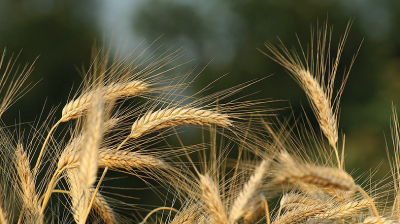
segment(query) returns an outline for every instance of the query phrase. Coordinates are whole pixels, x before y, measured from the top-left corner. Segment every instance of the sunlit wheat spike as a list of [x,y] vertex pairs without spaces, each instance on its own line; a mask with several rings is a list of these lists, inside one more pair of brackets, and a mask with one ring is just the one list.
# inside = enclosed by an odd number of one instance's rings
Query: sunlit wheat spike
[[129,138],[137,138],[141,136],[161,129],[175,126],[191,124],[198,125],[209,125],[214,124],[223,127],[227,127],[231,125],[232,121],[230,120],[228,115],[215,112],[211,110],[206,110],[195,108],[171,108],[167,109],[162,109],[154,112],[150,112],[146,114],[135,122],[132,126],[131,135],[130,133]]
[[[121,150],[99,149],[98,158],[98,167],[101,168],[108,167],[111,169],[123,169],[127,170],[136,169],[140,169],[153,168],[164,169],[168,168],[168,164],[163,160],[150,155],[143,154],[143,153]],[[73,151],[68,154],[63,154],[59,161],[58,166],[60,170],[64,167],[66,167],[69,169],[77,168],[79,164],[80,154]]]
[[306,206],[308,207],[303,206],[289,211],[278,217],[271,223],[273,224],[283,224],[294,223],[298,223],[303,220],[307,219],[316,215],[324,211],[323,205],[321,206]]
[[81,219],[82,221],[86,215],[87,207],[85,207],[85,192],[81,182],[79,179],[76,169],[68,169],[67,172],[67,179],[69,183],[70,194],[69,192],[69,194],[71,198],[71,212],[73,216],[76,223],[81,223]]
[[[109,204],[103,196],[98,192],[97,192],[94,199],[93,206],[92,205],[93,208],[97,213],[104,221],[105,223],[110,224],[118,223],[116,219],[113,211]],[[95,190],[91,189],[91,193],[92,192]]]
[[254,172],[248,181],[243,187],[239,194],[235,200],[231,208],[229,215],[229,220],[231,224],[243,216],[248,210],[247,206],[248,206],[251,201],[257,193],[257,191],[264,180],[264,175],[269,165],[269,161],[265,160],[263,160]]
[[[290,51],[281,43],[280,50],[270,43],[266,43],[265,45],[271,53],[271,55],[263,53],[281,65],[290,72],[307,94],[311,105],[320,125],[322,131],[328,140],[334,150],[339,167],[344,168],[340,158],[337,146],[338,140],[338,126],[337,121],[339,101],[347,78],[348,72],[345,77],[340,88],[334,98],[333,91],[336,73],[338,68],[340,58],[349,30],[351,22],[348,26],[343,37],[339,42],[335,58],[331,61],[330,42],[332,33],[328,31],[327,22],[322,29],[317,27],[316,38],[313,29],[310,46],[305,53],[300,43],[303,52],[299,55],[294,49]],[[331,104],[334,99],[334,105]]]
[[322,203],[328,203],[318,198],[313,198],[302,194],[292,193],[287,193],[283,195],[280,201],[280,209],[291,210],[294,208],[298,207],[298,205],[310,206],[314,206],[318,205]]
[[80,217],[79,224],[85,224],[87,215],[91,208],[89,207],[90,201],[92,194],[90,190],[95,182],[97,177],[98,165],[98,153],[103,133],[104,107],[103,100],[101,96],[102,92],[98,92],[94,97],[90,107],[86,125],[85,129],[84,140],[82,150],[80,154],[78,172],[78,176],[83,192],[81,201],[82,205],[85,210],[84,215],[81,210],[79,217]]
[[346,190],[354,190],[358,188],[352,176],[345,171],[341,169],[329,167],[307,164],[295,163],[288,153],[282,152],[278,158],[280,161],[281,167],[277,169],[274,179],[277,182],[288,182],[294,184],[298,184],[302,183],[315,185],[319,187],[326,187],[335,189]]
[[[71,200],[71,207],[72,213],[76,222],[77,223],[81,223],[86,216],[87,208],[85,204],[85,194],[87,194],[79,180],[78,174],[76,169],[67,169],[67,178],[70,191],[69,196],[70,194]],[[92,207],[103,220],[107,223],[117,223],[114,213],[112,209],[109,205],[105,198],[98,192],[97,192],[94,198],[94,201]],[[95,191],[91,187],[89,191],[91,195]]]
[[340,169],[320,166],[315,166],[307,164],[305,165],[300,165],[300,164],[294,167],[286,167],[279,171],[275,177],[275,181],[280,182],[288,182],[294,184],[299,183],[303,183],[315,185],[319,187],[326,187],[335,188],[343,190],[353,190],[357,188],[353,178],[346,172]]
[[88,116],[85,132],[83,146],[82,150],[80,154],[79,165],[79,177],[84,187],[88,190],[94,184],[97,176],[98,164],[98,153],[100,144],[102,139],[103,131],[102,127],[104,118],[104,105],[100,93],[97,93],[96,97],[94,97],[90,110],[90,114]]
[[400,224],[400,222],[386,218],[381,216],[379,220],[377,217],[371,217],[373,216],[365,218],[363,222],[361,223],[366,224]]
[[155,168],[166,168],[168,167],[167,163],[162,160],[152,156],[136,152],[132,152],[123,150],[109,150],[101,149],[99,152],[99,167],[107,167],[117,169],[131,169],[136,168],[134,169]]
[[43,217],[40,216],[41,207],[38,196],[35,190],[35,179],[31,172],[30,165],[28,157],[24,151],[22,145],[18,144],[15,152],[16,158],[17,172],[20,180],[21,196],[23,203],[23,210],[26,222],[29,223],[43,223]]
[[265,217],[270,214],[267,214],[268,208],[267,209],[268,204],[267,203],[264,195],[263,194],[259,194],[258,196],[253,198],[251,204],[247,209],[247,211],[243,217],[243,222],[246,224],[253,223],[255,222],[262,217]]
[[103,99],[105,103],[111,102],[118,99],[137,96],[143,93],[148,90],[149,84],[142,81],[133,81],[125,83],[112,83],[100,88],[90,91],[86,93],[74,100],[65,105],[62,111],[62,117],[59,121],[64,122],[75,119],[86,114],[91,102],[92,102],[95,95],[99,92],[103,92]]
[[370,204],[369,200],[365,199],[358,201],[352,201],[347,203],[339,204],[333,207],[328,209],[324,212],[315,216],[314,218],[323,220],[326,219],[334,219],[351,217],[355,215],[362,210],[370,206]]
[[214,224],[229,224],[228,217],[224,206],[221,200],[218,188],[217,186],[211,178],[207,175],[201,175],[200,173],[199,177],[200,181],[200,188],[202,191],[202,198],[207,208],[207,210]]

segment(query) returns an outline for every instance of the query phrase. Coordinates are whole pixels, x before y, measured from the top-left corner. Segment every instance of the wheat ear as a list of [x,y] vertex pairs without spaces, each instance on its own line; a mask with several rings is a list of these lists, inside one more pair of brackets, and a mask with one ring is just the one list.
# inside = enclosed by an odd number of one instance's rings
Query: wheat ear
[[[104,221],[104,222],[108,224],[112,224],[117,223],[114,213],[112,209],[104,197],[98,191],[95,196],[94,201],[92,206],[93,208],[100,216]],[[94,190],[92,187],[91,192],[94,192]]]
[[43,223],[43,218],[41,215],[41,207],[39,203],[39,199],[36,193],[35,188],[35,179],[30,170],[30,165],[28,157],[24,151],[22,145],[18,144],[15,154],[16,158],[17,171],[20,181],[20,185],[22,192],[21,196],[23,203],[23,212],[26,214],[25,217],[26,222],[31,223]]
[[81,221],[86,214],[86,209],[87,209],[84,205],[84,190],[82,184],[79,179],[76,169],[68,169],[67,172],[67,179],[69,183],[71,202],[71,208],[74,219],[77,223],[81,223]]
[[[307,94],[313,109],[314,113],[318,120],[322,131],[328,140],[335,153],[339,168],[343,168],[342,160],[340,160],[337,146],[338,138],[337,115],[338,103],[345,83],[345,79],[335,100],[336,104],[335,109],[332,105],[331,101],[334,81],[342,50],[348,33],[348,29],[346,30],[344,38],[342,38],[339,44],[337,55],[328,76],[328,85],[325,86],[325,74],[327,65],[326,64],[330,56],[330,45],[326,38],[327,32],[327,24],[322,30],[322,32],[318,30],[317,39],[316,55],[314,55],[314,41],[311,42],[311,58],[307,52],[307,58],[303,51],[303,55],[305,60],[305,66],[302,60],[295,50],[289,51],[282,43],[281,50],[278,49],[270,43],[266,43],[265,45],[272,54],[271,56],[265,53],[263,53],[281,65],[290,72]],[[311,65],[311,70],[310,67],[309,62]]]
[[328,209],[324,212],[315,216],[314,217],[314,218],[323,220],[326,219],[334,219],[351,217],[357,214],[357,212],[368,207],[370,204],[369,200],[365,199],[358,201],[353,201],[335,206],[335,207]]
[[393,220],[391,220],[387,218],[381,216],[380,218],[379,216],[379,220],[377,217],[372,216],[370,217],[365,218],[363,222],[361,223],[366,224],[400,224],[400,222]]
[[[86,208],[87,205],[86,211],[90,211],[89,205],[91,197],[90,189],[95,182],[97,177],[98,165],[98,154],[99,148],[102,138],[103,133],[104,107],[103,100],[101,96],[101,93],[97,93],[94,97],[89,113],[86,126],[85,140],[80,156],[78,172],[78,176],[82,185],[84,193],[83,202]],[[86,220],[86,217],[82,219],[79,221],[84,224]]]
[[105,103],[111,102],[118,99],[122,98],[133,97],[139,95],[144,92],[148,90],[149,84],[141,81],[133,81],[125,83],[112,83],[106,86],[90,91],[86,93],[74,100],[67,103],[64,107],[62,111],[62,117],[59,121],[64,122],[74,119],[86,114],[95,95],[99,92],[103,92],[103,99]]
[[136,138],[151,132],[165,128],[174,126],[190,124],[199,125],[209,125],[214,124],[219,126],[226,127],[230,126],[232,123],[228,115],[223,114],[210,110],[206,110],[195,108],[172,108],[168,109],[162,109],[154,112],[150,112],[145,115],[133,123],[131,133],[129,136],[131,138]]
[[281,216],[279,216],[271,223],[274,224],[280,224],[297,223],[303,220],[314,216],[324,211],[324,209],[320,206],[303,206],[292,210],[285,213]]
[[294,162],[294,161],[287,152],[282,152],[278,158],[282,166],[276,172],[274,180],[281,183],[284,182],[288,182],[294,184],[299,184],[299,183],[316,185],[316,186],[324,188],[326,187],[344,190],[356,190],[359,188],[355,183],[353,178],[348,173],[341,169],[328,167],[318,166],[313,165],[309,164],[302,164]]
[[62,111],[62,116],[60,120],[50,129],[40,151],[36,164],[34,168],[34,173],[35,175],[39,166],[46,146],[53,132],[61,122],[65,122],[70,120],[75,119],[86,114],[88,109],[96,94],[96,93],[101,92],[103,93],[103,100],[105,103],[113,101],[120,98],[128,97],[132,97],[138,95],[143,92],[146,91],[149,85],[141,81],[133,81],[126,83],[113,83],[103,87],[90,91],[65,105]]
[[207,208],[208,212],[211,217],[211,218],[215,224],[229,224],[229,223],[225,208],[222,203],[218,189],[217,185],[214,182],[208,175],[203,175],[199,174],[200,184],[200,188],[202,191],[202,198]]
[[263,160],[254,172],[253,174],[243,188],[235,200],[231,208],[229,215],[229,219],[230,223],[233,223],[244,215],[248,209],[247,207],[253,197],[256,196],[257,191],[264,180],[264,175],[269,165],[269,163],[267,160]]
[[268,204],[263,194],[258,194],[253,200],[252,198],[251,206],[248,207],[247,211],[243,217],[244,224],[247,224],[252,223],[257,221],[260,217],[265,216],[267,220],[267,224],[270,224]]

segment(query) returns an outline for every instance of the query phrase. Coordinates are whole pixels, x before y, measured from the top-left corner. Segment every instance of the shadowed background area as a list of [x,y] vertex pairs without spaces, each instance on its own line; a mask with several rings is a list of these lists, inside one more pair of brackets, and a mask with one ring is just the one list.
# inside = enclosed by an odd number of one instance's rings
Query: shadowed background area
[[[387,0],[375,1],[317,1],[313,0],[269,1],[237,0],[230,1],[214,0],[191,1],[133,0],[107,0],[99,1],[1,0],[0,5],[0,49],[7,48],[8,56],[23,49],[19,57],[19,63],[31,62],[40,55],[29,81],[37,85],[4,114],[4,122],[11,125],[15,123],[33,121],[43,110],[46,115],[52,105],[64,105],[72,89],[76,89],[82,79],[77,68],[89,66],[91,49],[95,40],[104,40],[108,43],[112,40],[114,46],[122,46],[122,53],[127,54],[139,44],[147,45],[162,36],[151,48],[162,46],[166,48],[183,46],[186,50],[180,62],[194,60],[173,72],[182,75],[195,66],[199,68],[207,67],[197,79],[193,91],[197,91],[221,76],[230,73],[212,87],[215,91],[231,87],[247,81],[269,77],[244,90],[238,95],[254,94],[247,99],[261,99],[288,100],[272,106],[286,107],[291,106],[296,116],[306,112],[317,130],[319,130],[305,95],[301,89],[285,70],[257,50],[267,51],[264,42],[278,43],[277,35],[289,47],[298,47],[296,33],[304,47],[310,42],[310,27],[328,20],[328,24],[333,27],[332,46],[333,53],[349,21],[354,19],[338,70],[338,83],[362,43],[361,47],[345,88],[341,103],[339,128],[346,134],[346,171],[354,170],[355,176],[379,166],[383,160],[387,161],[385,153],[385,135],[390,146],[390,126],[391,106],[400,104],[400,2]],[[388,163],[384,162],[376,177],[380,178],[389,172]],[[286,110],[281,113],[281,117],[288,116],[293,112]]]

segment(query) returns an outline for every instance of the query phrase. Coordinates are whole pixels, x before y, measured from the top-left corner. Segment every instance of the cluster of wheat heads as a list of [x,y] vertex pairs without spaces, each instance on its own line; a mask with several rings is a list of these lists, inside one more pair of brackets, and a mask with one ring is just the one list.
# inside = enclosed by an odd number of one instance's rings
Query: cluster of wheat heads
[[[246,101],[230,100],[225,103],[221,101],[237,93],[249,83],[203,97],[194,97],[200,94],[184,97],[182,92],[192,84],[184,78],[163,78],[163,74],[171,70],[168,65],[180,57],[180,51],[157,52],[133,54],[123,58],[110,59],[110,53],[101,48],[94,50],[91,65],[77,94],[63,106],[61,114],[50,112],[46,121],[36,125],[32,125],[28,135],[18,134],[2,122],[0,130],[0,223],[169,223],[173,224],[206,223],[232,224],[237,223],[386,223],[399,223],[400,194],[399,190],[400,166],[400,130],[395,110],[392,129],[395,152],[392,162],[393,187],[376,188],[372,183],[361,184],[345,170],[344,158],[345,154],[343,138],[339,136],[338,121],[339,102],[347,75],[338,91],[334,95],[334,82],[341,54],[348,32],[348,26],[337,48],[336,55],[331,55],[330,34],[326,25],[313,31],[310,47],[299,56],[296,51],[266,43],[268,51],[263,53],[285,67],[305,91],[319,125],[321,135],[316,134],[305,122],[300,131],[299,124],[289,125],[278,120],[264,117],[267,112],[262,101]],[[143,209],[142,205],[133,205],[141,214],[127,209],[126,203],[106,196],[106,184],[112,186],[112,179],[106,182],[108,170],[138,177],[159,195],[161,187],[168,190],[162,195],[165,205],[156,205]],[[19,91],[33,67],[28,65],[23,69],[15,68],[13,58],[6,62],[4,52],[0,61],[3,77],[0,81],[0,91],[4,96],[0,105],[0,116],[26,89]],[[180,137],[180,126],[199,126],[204,133],[198,137],[203,141],[196,145],[186,145]],[[172,136],[178,140],[179,146],[172,146],[166,139]],[[147,197],[134,190],[135,195],[123,195],[127,197]],[[9,80],[10,73],[15,73],[19,78]]]

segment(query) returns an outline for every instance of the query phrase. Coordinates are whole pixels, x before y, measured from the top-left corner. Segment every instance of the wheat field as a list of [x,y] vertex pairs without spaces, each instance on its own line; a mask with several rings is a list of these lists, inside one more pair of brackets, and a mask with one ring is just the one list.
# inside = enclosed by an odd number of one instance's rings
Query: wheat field
[[[253,81],[203,96],[202,91],[188,96],[184,95],[194,80],[190,79],[190,72],[176,77],[163,76],[167,72],[180,70],[180,66],[168,66],[182,57],[180,49],[165,52],[135,53],[124,58],[112,57],[106,47],[94,47],[90,66],[78,91],[65,99],[67,103],[44,114],[46,119],[21,130],[15,130],[13,125],[1,123],[0,202],[0,223],[160,223],[183,224],[196,223],[243,224],[258,223],[276,224],[281,223],[352,223],[389,224],[400,223],[400,152],[400,129],[395,107],[393,105],[392,130],[393,151],[388,149],[391,177],[385,184],[363,181],[346,169],[345,139],[339,125],[340,99],[355,57],[349,63],[339,86],[335,84],[340,57],[350,28],[350,22],[337,46],[331,46],[331,30],[327,23],[311,29],[311,42],[300,46],[300,51],[286,48],[284,44],[275,45],[268,42],[259,51],[285,68],[307,95],[313,114],[305,114],[303,119],[289,118],[283,120],[277,117],[280,108],[271,108],[266,100],[247,100],[239,94],[242,89],[252,87]],[[0,116],[30,89],[24,83],[34,67],[34,63],[19,67],[15,57],[11,57],[4,51],[0,61],[2,76],[0,80],[1,101]],[[138,177],[165,205],[131,205],[118,198],[137,198],[150,197],[148,191],[133,190],[129,195],[120,194],[115,198],[106,191],[113,188],[114,179],[109,172]],[[186,145],[182,135],[186,131],[199,136],[200,144]],[[319,127],[312,127],[308,121],[311,116],[317,119]],[[177,145],[170,144],[168,138],[175,138]],[[188,126],[201,130],[191,132]]]

